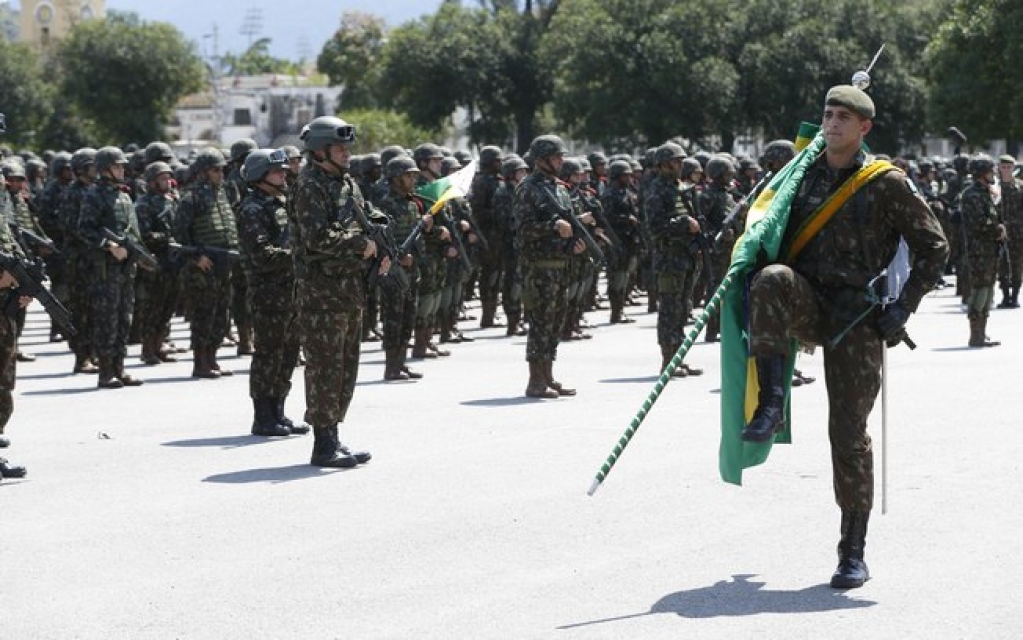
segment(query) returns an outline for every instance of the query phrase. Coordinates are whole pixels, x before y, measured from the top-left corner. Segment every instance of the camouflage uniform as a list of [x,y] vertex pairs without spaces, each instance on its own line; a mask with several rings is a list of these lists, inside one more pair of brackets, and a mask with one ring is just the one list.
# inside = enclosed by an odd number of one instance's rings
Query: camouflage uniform
[[[229,332],[229,312],[232,292],[230,286],[232,271],[227,262],[216,262],[208,272],[201,271],[196,260],[190,260],[183,266],[182,287],[188,290],[193,307],[190,326],[191,334],[191,348],[198,352],[197,357],[215,356],[215,352]],[[238,246],[236,222],[223,188],[201,178],[187,190],[179,204],[175,237],[183,246],[205,246],[235,250]]]
[[[2,436],[14,410],[13,393],[16,383],[17,347],[17,329],[14,315],[9,311],[17,307],[17,289],[4,292],[0,298],[3,307],[0,311],[0,436]],[[15,256],[22,259],[26,256],[13,237],[7,224],[0,224],[0,251],[10,256]],[[4,213],[4,190],[0,188],[0,213]]]
[[502,285],[502,246],[506,232],[501,221],[497,216],[495,196],[505,182],[498,173],[478,173],[474,178],[471,190],[471,197],[470,201],[472,212],[478,222],[480,230],[487,241],[487,251],[480,251],[480,275],[479,282],[481,309],[480,327],[484,328],[494,326],[494,318]]
[[975,180],[962,192],[960,204],[966,239],[966,255],[971,284],[968,306],[970,315],[986,318],[993,301],[995,280],[997,275],[1000,226],[1000,218],[998,208],[994,203],[988,185]]
[[108,241],[104,238],[103,229],[107,229],[118,235],[128,235],[137,242],[141,242],[136,214],[130,198],[113,179],[103,176],[86,193],[83,199],[78,224],[79,235],[90,248],[87,255],[91,265],[91,289],[92,345],[99,360],[101,385],[116,377],[126,384],[134,379],[124,373],[124,361],[127,351],[128,332],[131,324],[135,295],[134,282],[136,268],[130,258],[118,262],[105,247]]
[[272,196],[259,189],[251,189],[239,205],[238,232],[242,264],[248,278],[249,306],[251,310],[255,349],[251,364],[249,389],[251,398],[271,398],[283,400],[290,393],[292,373],[298,361],[299,335],[295,321],[294,288],[294,266],[288,240],[288,221],[285,197]]
[[[419,257],[425,249],[425,242],[421,237],[411,251],[413,262],[410,266],[392,265],[392,269],[404,269],[410,286],[403,292],[396,287],[382,289],[380,298],[383,333],[382,345],[390,365],[384,376],[390,379],[409,378],[410,371],[405,365],[408,344],[415,328],[415,316],[419,293],[419,274],[418,267]],[[425,210],[424,202],[413,195],[405,195],[391,188],[376,201],[379,209],[391,219],[393,237],[400,243],[411,234]]]
[[[445,240],[441,239],[441,229],[449,228],[441,223],[451,217],[444,212],[449,206],[445,205],[434,216],[435,223],[430,233],[424,235],[424,250],[418,257],[417,263],[419,271],[419,298],[416,309],[415,328],[416,337],[412,355],[416,357],[432,357],[428,353],[449,355],[447,351],[441,351],[429,348],[434,328],[437,324],[445,284],[448,272],[448,250],[452,243],[451,239]],[[430,180],[421,174],[416,180],[416,189],[429,184]]]
[[611,323],[632,322],[624,314],[627,290],[631,274],[636,271],[640,248],[640,230],[638,225],[640,216],[636,194],[627,186],[622,186],[616,181],[606,188],[602,200],[602,208],[613,230],[623,246],[619,248],[619,256],[608,276],[608,295],[611,307]]
[[59,209],[58,219],[65,241],[63,251],[65,258],[65,268],[69,291],[67,308],[72,315],[77,331],[76,335],[68,337],[69,346],[76,356],[74,371],[95,371],[89,360],[94,354],[92,339],[92,316],[90,306],[90,289],[92,272],[88,254],[88,247],[79,234],[78,225],[82,201],[91,184],[79,177],[64,193]]
[[1001,184],[1002,199],[1001,204],[1001,217],[1006,229],[1006,240],[1009,260],[1002,260],[1003,267],[1000,277],[1004,289],[1008,289],[1012,308],[1018,306],[1018,297],[1020,289],[1023,284],[1023,181],[1015,179],[1011,182]]
[[135,208],[141,239],[160,264],[156,271],[140,270],[136,277],[136,314],[139,320],[144,361],[153,364],[169,357],[160,353],[162,343],[169,333],[171,320],[177,305],[179,294],[178,262],[169,258],[169,243],[175,241],[174,232],[176,221],[176,213],[179,201],[177,193],[164,194],[148,192],[136,201]]
[[311,163],[301,171],[289,201],[289,216],[292,226],[298,320],[307,359],[305,373],[306,406],[305,421],[317,429],[328,429],[343,421],[353,397],[357,379],[361,340],[361,321],[366,292],[365,270],[368,262],[362,257],[369,241],[362,228],[346,208],[349,200],[354,198],[355,206],[366,207],[361,193],[351,176],[336,177]]
[[684,339],[686,321],[691,310],[688,306],[688,300],[696,280],[696,257],[692,249],[693,236],[689,230],[689,221],[696,217],[693,188],[683,190],[678,180],[671,176],[659,175],[653,179],[645,194],[644,210],[649,226],[654,246],[653,267],[657,285],[658,307],[657,337],[663,354],[670,351],[673,356]]
[[[901,172],[894,169],[859,191],[806,246],[792,264],[769,264],[753,278],[749,294],[751,351],[759,356],[788,353],[793,338],[805,344],[824,345],[825,372],[829,398],[829,431],[832,453],[835,499],[844,512],[870,512],[873,499],[873,460],[870,437],[867,433],[867,419],[879,390],[883,344],[876,323],[877,311],[855,325],[835,347],[826,345],[869,306],[865,294],[868,283],[892,262],[901,234],[912,252],[912,272],[898,302],[909,312],[914,311],[927,291],[937,282],[949,251],[938,221]],[[830,170],[823,154],[807,171],[793,205],[782,244],[783,255],[803,221],[866,160],[861,152],[850,169]]]
[[[713,266],[714,271],[707,287],[707,300],[711,297],[721,283],[730,265],[732,249],[734,245],[734,231],[727,237],[723,236],[719,246],[714,247],[714,238],[722,232],[724,220],[735,206],[735,200],[729,190],[716,183],[712,183],[700,193],[700,209],[705,225],[701,232],[707,240],[704,251],[708,247],[712,247],[712,254],[709,261]],[[720,328],[720,319],[718,314],[713,314],[707,324],[706,331],[707,339],[712,341],[717,338]]]

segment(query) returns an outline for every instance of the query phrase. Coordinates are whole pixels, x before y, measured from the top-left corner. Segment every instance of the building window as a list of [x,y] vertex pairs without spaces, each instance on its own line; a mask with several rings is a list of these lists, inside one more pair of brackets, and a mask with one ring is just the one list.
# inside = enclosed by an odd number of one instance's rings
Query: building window
[[248,109],[234,109],[234,126],[252,126],[252,120],[251,111]]

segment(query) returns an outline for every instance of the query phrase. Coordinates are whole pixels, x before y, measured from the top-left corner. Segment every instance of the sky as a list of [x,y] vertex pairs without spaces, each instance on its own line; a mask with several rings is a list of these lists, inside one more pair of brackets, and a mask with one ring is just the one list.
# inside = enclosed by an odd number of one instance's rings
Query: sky
[[137,12],[143,20],[168,22],[173,24],[198,46],[200,55],[211,56],[213,26],[217,25],[219,55],[229,52],[242,53],[250,43],[249,36],[241,33],[247,17],[255,14],[262,20],[253,40],[263,37],[271,37],[270,53],[276,57],[297,60],[305,55],[313,61],[326,42],[339,26],[342,13],[346,11],[360,11],[380,16],[392,27],[431,13],[440,6],[442,0],[280,0],[273,2],[262,0],[107,0],[107,9]]

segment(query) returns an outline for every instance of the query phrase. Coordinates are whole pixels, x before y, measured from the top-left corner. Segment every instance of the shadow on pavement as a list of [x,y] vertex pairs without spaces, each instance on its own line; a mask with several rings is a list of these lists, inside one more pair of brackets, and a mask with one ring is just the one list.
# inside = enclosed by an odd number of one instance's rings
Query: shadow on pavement
[[95,385],[84,388],[61,389],[28,391],[22,393],[21,395],[30,396],[55,396],[85,393],[90,393],[100,391]]
[[549,402],[551,401],[540,398],[532,398],[524,396],[517,396],[506,398],[497,398],[474,400],[461,402],[460,404],[468,406],[499,407],[538,403]]
[[628,378],[618,378],[604,379],[599,381],[600,383],[605,384],[636,383],[654,383],[659,379],[660,375],[652,375],[647,376]]
[[957,347],[940,347],[932,348],[931,351],[938,352],[949,352],[962,351],[979,350],[975,347],[963,346],[959,346]]
[[214,475],[204,478],[203,482],[231,484],[240,484],[265,482],[273,484],[304,479],[332,475],[339,472],[349,471],[352,469],[325,469],[305,463],[281,467],[275,467],[247,470]]
[[207,438],[173,441],[162,443],[163,446],[189,448],[210,447],[220,447],[226,449],[230,449],[247,446],[269,443],[286,440],[289,437],[279,438],[269,438],[260,436],[244,435],[236,436],[222,436]]
[[844,592],[831,589],[826,583],[797,590],[763,590],[764,582],[751,581],[755,574],[736,574],[731,581],[722,580],[711,586],[668,594],[652,605],[649,611],[565,625],[557,628],[563,630],[636,618],[654,614],[669,613],[685,618],[739,617],[767,613],[811,613],[870,607],[876,605],[874,601],[853,599]]

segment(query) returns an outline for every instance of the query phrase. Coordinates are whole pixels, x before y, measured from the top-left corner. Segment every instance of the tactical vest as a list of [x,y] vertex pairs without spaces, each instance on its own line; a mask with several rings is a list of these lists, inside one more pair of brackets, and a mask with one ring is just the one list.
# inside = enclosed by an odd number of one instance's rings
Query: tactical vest
[[192,222],[192,241],[197,244],[236,249],[238,245],[237,231],[233,212],[227,199],[224,189],[215,187],[209,182],[196,185],[191,196],[196,199],[197,209],[195,217]]

